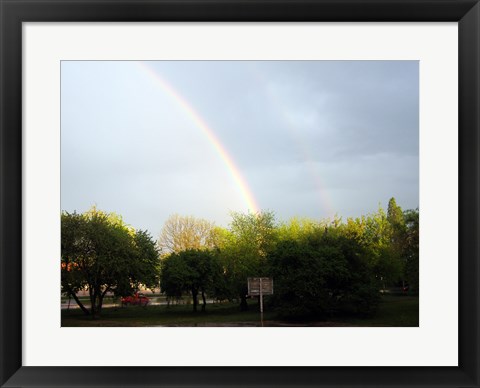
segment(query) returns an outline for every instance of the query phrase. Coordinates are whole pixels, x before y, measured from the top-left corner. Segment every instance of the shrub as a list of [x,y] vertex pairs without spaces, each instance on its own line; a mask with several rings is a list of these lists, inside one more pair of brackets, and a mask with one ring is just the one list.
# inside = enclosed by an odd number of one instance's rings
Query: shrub
[[274,278],[275,286],[275,294],[272,302],[280,314],[286,317],[306,318],[310,317],[321,318],[341,314],[370,315],[376,311],[380,298],[379,288],[375,276],[366,259],[367,252],[354,240],[335,234],[321,233],[302,241],[292,240],[285,240],[278,243],[276,248],[269,258],[271,273]]

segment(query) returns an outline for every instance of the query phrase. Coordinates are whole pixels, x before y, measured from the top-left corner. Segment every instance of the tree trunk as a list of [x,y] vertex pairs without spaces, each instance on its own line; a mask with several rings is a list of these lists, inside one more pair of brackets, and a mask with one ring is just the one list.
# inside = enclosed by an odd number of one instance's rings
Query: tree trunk
[[97,314],[98,318],[100,316],[103,304],[103,295],[101,292],[98,296]]
[[205,312],[206,310],[206,299],[204,290],[203,289],[201,293],[203,302],[202,308],[202,312]]
[[94,290],[91,290],[93,289],[89,287],[89,292],[90,300],[91,304],[90,311],[92,318],[93,319],[95,319],[96,311],[96,294]]
[[88,310],[82,303],[76,295],[75,293],[71,292],[70,294],[79,306],[83,312],[87,315],[91,314],[90,313]]
[[105,290],[102,293],[99,289],[98,298],[98,304],[97,311],[98,315],[100,315],[103,305],[103,301],[106,294],[110,289],[110,286],[107,286]]
[[198,292],[197,290],[192,288],[193,307],[193,309],[194,313],[195,312],[197,311],[198,299]]
[[93,293],[91,297],[92,304],[91,309],[92,315],[92,319],[98,319],[101,311],[102,303],[103,299],[102,294],[100,289],[94,289]]
[[241,300],[240,307],[241,311],[246,311],[248,310],[248,306],[246,298],[246,296],[244,295],[241,296]]

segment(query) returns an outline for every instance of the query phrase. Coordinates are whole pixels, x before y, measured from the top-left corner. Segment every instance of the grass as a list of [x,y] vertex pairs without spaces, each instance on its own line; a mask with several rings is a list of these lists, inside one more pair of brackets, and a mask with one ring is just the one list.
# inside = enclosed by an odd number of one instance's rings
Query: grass
[[[175,305],[168,307],[164,305],[141,307],[137,306],[104,308],[100,319],[93,320],[78,309],[62,310],[62,327],[115,327],[138,326],[186,326],[190,327],[201,326],[261,326],[257,302],[252,299],[249,303],[250,311],[240,312],[238,304],[226,303],[209,304],[205,312],[193,313],[191,305]],[[265,326],[366,326],[371,327],[394,326],[418,326],[419,318],[419,304],[418,297],[410,296],[400,296],[384,295],[377,314],[373,317],[362,319],[355,317],[331,319],[327,321],[298,322],[294,323],[278,319],[274,311],[265,311],[264,316]]]
[[381,326],[419,327],[419,300],[418,296],[388,295],[383,295],[377,314],[372,317],[362,319],[352,318],[345,320],[353,326],[370,326],[374,327]]
[[[162,305],[142,307],[136,306],[104,308],[100,319],[93,320],[77,309],[73,310],[62,310],[62,326],[117,326],[121,327],[126,326],[208,326],[208,324],[212,324],[216,326],[226,325],[234,323],[238,324],[253,325],[259,322],[259,314],[254,305],[251,305],[249,311],[243,312],[239,311],[239,304],[226,303],[208,304],[205,312],[200,311],[201,307],[199,305],[199,312],[193,313],[191,305],[173,305],[169,307]],[[272,313],[264,313],[265,319],[272,317]]]

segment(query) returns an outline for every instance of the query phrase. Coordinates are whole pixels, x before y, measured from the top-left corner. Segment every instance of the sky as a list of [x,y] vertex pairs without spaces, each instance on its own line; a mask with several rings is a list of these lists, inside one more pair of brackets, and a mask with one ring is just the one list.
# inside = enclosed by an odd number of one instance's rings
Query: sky
[[404,210],[419,207],[419,68],[416,61],[64,61],[61,65],[61,209],[70,212],[84,212],[95,204],[99,209],[120,214],[134,228],[148,231],[157,239],[167,218],[173,214],[203,218],[225,227],[229,225],[231,212],[274,211],[277,220],[285,221],[294,216],[321,220],[338,215],[344,219],[376,212],[380,204],[385,209],[392,196]]

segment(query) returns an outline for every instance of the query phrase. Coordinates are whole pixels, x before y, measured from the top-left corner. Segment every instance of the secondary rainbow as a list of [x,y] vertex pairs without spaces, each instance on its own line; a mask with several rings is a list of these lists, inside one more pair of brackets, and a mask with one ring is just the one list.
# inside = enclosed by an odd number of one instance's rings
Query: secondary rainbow
[[310,146],[297,135],[297,125],[285,114],[286,110],[283,103],[280,100],[277,95],[271,92],[267,86],[267,80],[263,74],[253,62],[253,65],[249,67],[252,75],[258,83],[256,84],[262,86],[266,96],[276,111],[277,115],[283,118],[286,127],[290,133],[293,141],[302,156],[307,168],[318,191],[318,199],[323,208],[327,213],[327,218],[334,218],[336,214],[332,201],[324,184],[321,178],[321,173],[315,163],[315,159],[310,150]]
[[200,128],[208,140],[211,145],[219,156],[234,181],[236,186],[247,206],[249,211],[256,213],[260,211],[259,207],[246,181],[231,157],[223,145],[219,140],[212,129],[200,115],[184,97],[168,82],[150,66],[144,62],[136,62],[161,88],[166,93],[180,106],[196,126]]

